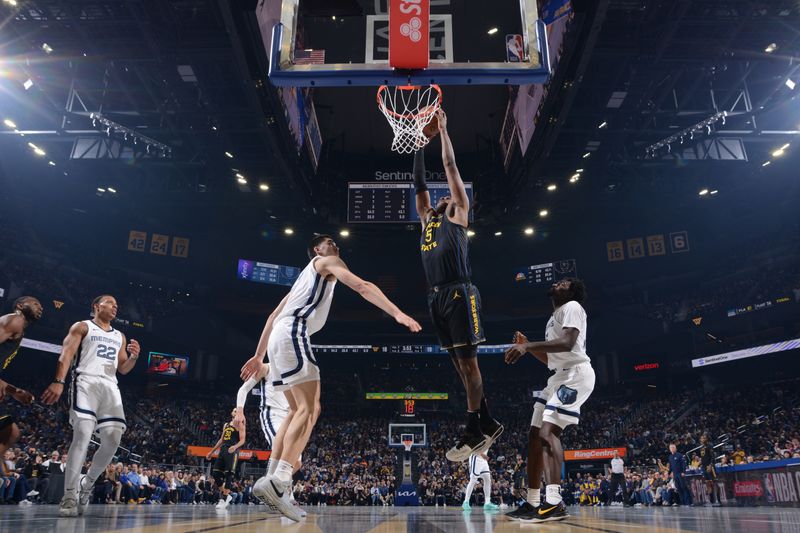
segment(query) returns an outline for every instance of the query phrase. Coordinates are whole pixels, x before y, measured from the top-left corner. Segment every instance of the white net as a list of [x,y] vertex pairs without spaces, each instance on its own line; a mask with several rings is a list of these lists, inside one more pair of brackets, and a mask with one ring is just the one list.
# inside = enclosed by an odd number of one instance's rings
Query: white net
[[435,115],[436,111],[440,108],[442,96],[441,89],[436,85],[423,86],[381,86],[378,90],[377,96],[379,108],[387,119],[394,133],[394,138],[391,149],[399,153],[412,153],[424,147],[429,141],[424,131]]

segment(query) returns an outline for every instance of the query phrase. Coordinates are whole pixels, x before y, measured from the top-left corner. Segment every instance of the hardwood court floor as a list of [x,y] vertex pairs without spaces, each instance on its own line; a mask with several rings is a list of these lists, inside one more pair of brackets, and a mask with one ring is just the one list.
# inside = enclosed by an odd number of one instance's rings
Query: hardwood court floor
[[210,506],[104,506],[92,505],[84,516],[76,519],[59,519],[57,506],[0,507],[0,532],[94,533],[107,531],[140,533],[272,532],[323,533],[504,533],[511,532],[628,533],[730,532],[763,533],[800,532],[800,509],[742,508],[570,508],[571,518],[566,521],[548,524],[521,524],[505,518],[499,513],[485,513],[481,510],[465,512],[458,508],[312,507],[304,522],[294,523],[267,512],[263,506],[231,506],[227,511],[217,511]]

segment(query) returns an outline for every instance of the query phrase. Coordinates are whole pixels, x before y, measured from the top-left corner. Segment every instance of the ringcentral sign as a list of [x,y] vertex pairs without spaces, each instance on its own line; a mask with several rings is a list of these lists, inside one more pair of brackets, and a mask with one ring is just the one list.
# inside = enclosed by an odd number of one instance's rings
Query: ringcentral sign
[[[413,172],[409,171],[379,171],[374,172],[374,179],[377,181],[413,181]],[[427,171],[426,169],[425,176],[426,181],[446,181],[447,177],[445,171]]]

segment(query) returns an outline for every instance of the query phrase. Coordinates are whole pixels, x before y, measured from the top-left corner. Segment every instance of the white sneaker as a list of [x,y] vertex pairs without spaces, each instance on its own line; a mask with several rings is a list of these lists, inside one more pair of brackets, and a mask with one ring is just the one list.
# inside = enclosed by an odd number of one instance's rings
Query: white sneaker
[[71,496],[65,495],[60,502],[59,513],[60,517],[77,517],[79,514],[78,507],[78,503],[75,497]]
[[32,497],[39,495],[39,492],[35,490],[30,490],[25,496]]
[[79,515],[83,515],[87,509],[91,499],[92,491],[92,486],[93,484],[88,487],[85,487],[87,479],[87,475],[81,475],[79,479],[79,487],[78,510]]
[[218,510],[225,510],[228,506],[228,502],[224,499],[220,499],[218,503],[216,504],[215,508]]
[[253,488],[253,493],[258,497],[269,503],[279,512],[286,517],[296,522],[300,521],[302,517],[298,510],[288,500],[288,496],[284,498],[287,492],[291,490],[291,482],[282,482],[276,475],[269,475],[259,479],[255,484]]
[[32,505],[32,502],[26,499],[25,500],[21,500],[18,505],[22,506],[31,505]]

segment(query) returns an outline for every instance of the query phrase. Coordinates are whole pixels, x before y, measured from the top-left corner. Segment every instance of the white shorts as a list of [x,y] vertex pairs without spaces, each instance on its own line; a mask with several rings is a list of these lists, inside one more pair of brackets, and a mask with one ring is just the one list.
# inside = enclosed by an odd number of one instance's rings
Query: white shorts
[[310,338],[306,333],[305,320],[299,317],[292,319],[288,318],[275,325],[268,341],[267,353],[271,366],[271,374],[273,381],[273,385],[276,391],[284,391],[293,386],[310,381],[319,381],[320,375],[318,367],[311,348]]
[[283,422],[288,415],[288,411],[287,410],[267,405],[261,409],[260,416],[260,421],[265,438],[271,450],[275,438]]
[[116,426],[126,430],[126,423],[120,391],[116,383],[108,379],[96,376],[78,375],[73,380],[70,393],[70,422],[73,426],[77,419],[87,419],[96,421],[96,430],[105,427]]
[[549,422],[563,428],[572,424],[578,424],[580,416],[580,409],[590,396],[595,386],[595,373],[590,363],[585,362],[570,368],[558,369],[548,380],[547,384],[540,397],[534,399],[535,403],[531,423],[532,427],[541,428],[543,422]]
[[486,484],[491,484],[491,477],[490,473],[487,472],[482,474],[476,475],[470,475],[470,482],[476,482],[481,481]]

